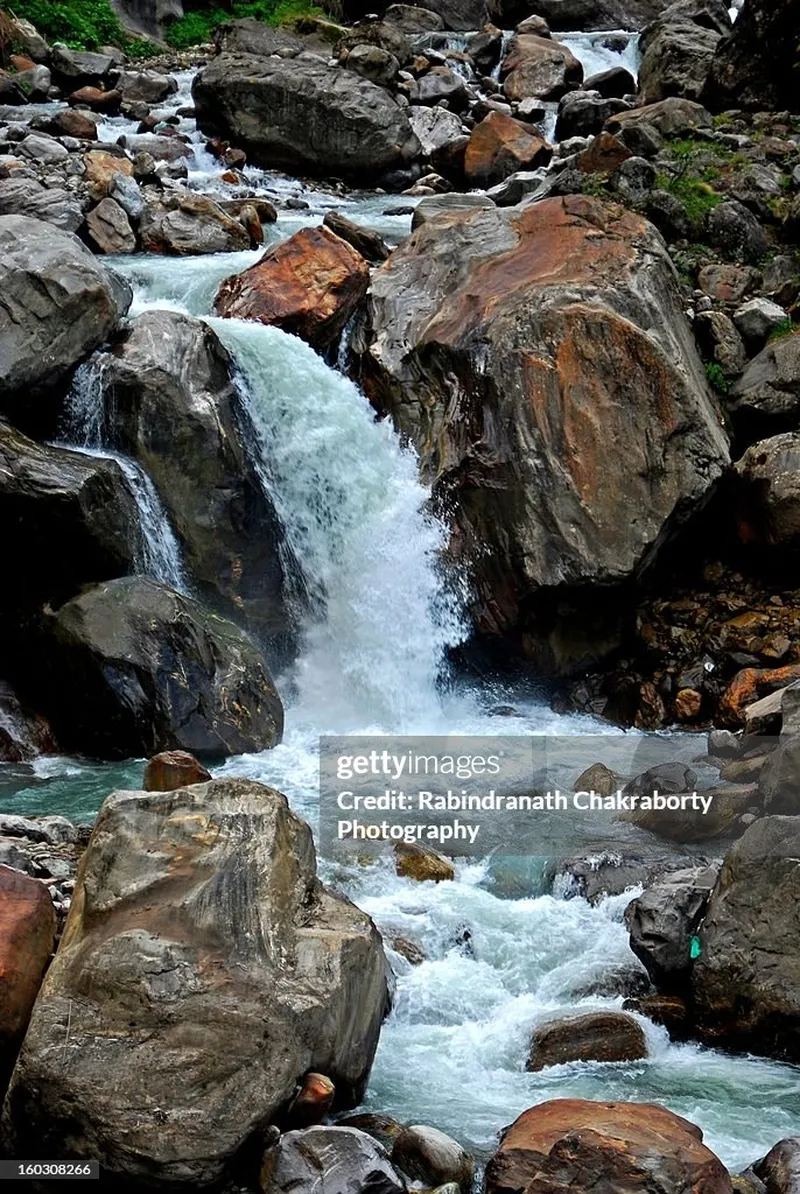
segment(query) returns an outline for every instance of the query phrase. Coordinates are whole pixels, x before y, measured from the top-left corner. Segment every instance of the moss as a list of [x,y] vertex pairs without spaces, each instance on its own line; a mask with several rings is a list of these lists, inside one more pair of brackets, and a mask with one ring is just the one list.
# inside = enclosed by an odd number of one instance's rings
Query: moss
[[791,318],[788,316],[778,324],[773,329],[769,336],[769,341],[772,342],[785,338],[796,333],[798,329]]
[[690,221],[697,231],[704,226],[707,214],[723,201],[724,196],[718,193],[707,180],[688,177],[682,174],[675,176],[660,173],[656,179],[656,186],[669,192],[677,197],[683,204]]
[[730,383],[723,370],[719,364],[715,362],[709,362],[706,366],[706,375],[709,382],[714,389],[719,393],[723,395],[727,394],[730,389]]

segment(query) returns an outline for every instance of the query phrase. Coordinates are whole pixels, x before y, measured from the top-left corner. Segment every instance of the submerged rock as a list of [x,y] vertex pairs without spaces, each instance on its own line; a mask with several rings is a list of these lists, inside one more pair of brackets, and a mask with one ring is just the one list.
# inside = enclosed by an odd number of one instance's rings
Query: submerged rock
[[576,1016],[572,1016],[539,1025],[534,1032],[526,1067],[527,1071],[538,1072],[550,1066],[576,1062],[622,1062],[638,1060],[647,1056],[646,1038],[640,1025],[633,1017],[621,1012],[597,1012]]
[[[311,831],[277,791],[248,780],[226,779],[167,793],[116,792],[106,800],[87,848],[64,935],[37,1002],[5,1108],[5,1137],[15,1155],[90,1155],[99,1159],[107,1176],[148,1189],[161,1185],[195,1189],[217,1183],[243,1148],[257,1149],[262,1130],[288,1103],[298,1082],[310,1069],[331,1075],[342,1105],[352,1105],[362,1097],[386,1004],[385,964],[379,935],[368,916],[318,882]],[[310,1129],[278,1144],[284,1157],[293,1137],[337,1129]],[[383,1153],[380,1169],[392,1173]]]

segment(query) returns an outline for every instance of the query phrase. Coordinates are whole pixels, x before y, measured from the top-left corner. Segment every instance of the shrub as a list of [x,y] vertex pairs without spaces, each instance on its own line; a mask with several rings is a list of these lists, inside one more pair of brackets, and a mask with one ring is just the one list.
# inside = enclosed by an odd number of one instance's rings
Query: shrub
[[709,362],[706,366],[706,375],[709,382],[714,389],[719,393],[724,395],[728,393],[730,389],[730,383],[720,365],[715,362]]
[[104,45],[116,45],[134,58],[150,57],[160,52],[158,47],[146,40],[130,38],[112,9],[108,0],[13,0],[9,7],[15,16],[30,21],[49,42],[61,42],[74,49],[95,49]]
[[165,36],[170,45],[177,49],[183,49],[211,41],[214,29],[229,19],[255,18],[271,25],[278,25],[304,17],[324,15],[310,0],[233,0],[226,8],[220,7],[218,2],[197,4],[182,18],[170,26]]

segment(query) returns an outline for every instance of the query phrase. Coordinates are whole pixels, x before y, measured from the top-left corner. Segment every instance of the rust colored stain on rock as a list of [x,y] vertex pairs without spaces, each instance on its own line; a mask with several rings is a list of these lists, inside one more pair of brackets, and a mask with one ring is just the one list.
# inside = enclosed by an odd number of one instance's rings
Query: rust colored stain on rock
[[552,156],[552,147],[528,125],[499,112],[492,111],[474,128],[466,149],[464,168],[469,184],[475,186],[489,186],[501,182],[515,171],[530,169],[547,164]]
[[53,949],[56,929],[56,918],[51,899],[45,886],[29,876],[5,866],[0,866],[0,1086],[4,1086],[29,1019],[31,1011]]
[[214,311],[224,317],[251,320],[279,327],[304,339],[315,347],[324,348],[334,341],[365,296],[369,283],[369,266],[362,256],[346,242],[323,226],[301,230],[283,243],[267,251],[255,265],[223,282],[217,296]]

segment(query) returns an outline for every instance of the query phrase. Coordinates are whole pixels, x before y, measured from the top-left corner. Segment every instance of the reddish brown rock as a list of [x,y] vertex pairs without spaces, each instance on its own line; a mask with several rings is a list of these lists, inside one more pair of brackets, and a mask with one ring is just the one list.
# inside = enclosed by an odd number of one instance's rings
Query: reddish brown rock
[[685,722],[696,720],[699,716],[702,708],[702,694],[694,689],[686,688],[679,691],[675,698],[675,711],[679,720]]
[[83,140],[95,140],[97,136],[97,127],[95,122],[83,112],[68,108],[55,113],[50,125],[50,131],[55,135],[67,135]]
[[29,1020],[32,1008],[53,950],[56,928],[56,919],[51,898],[45,886],[29,876],[5,866],[0,866],[0,1090],[4,1089]]
[[129,158],[116,156],[105,150],[92,150],[84,155],[84,178],[93,199],[99,200],[109,195],[114,185],[116,178],[120,176],[133,177],[133,164]]
[[188,751],[175,750],[162,752],[152,757],[146,765],[144,777],[144,791],[169,792],[198,783],[203,783],[211,779],[211,773]]
[[533,1033],[527,1067],[527,1071],[538,1072],[550,1066],[576,1061],[619,1062],[638,1060],[647,1056],[647,1047],[644,1033],[638,1022],[628,1014],[611,1011],[573,1016],[539,1025]]
[[719,707],[719,720],[721,725],[738,726],[744,724],[747,707],[760,698],[799,679],[800,679],[800,664],[796,663],[775,669],[746,668],[737,673],[721,697]]
[[486,1170],[486,1194],[562,1194],[565,1189],[616,1191],[624,1190],[628,1194],[672,1194],[680,1189],[696,1194],[732,1194],[730,1177],[719,1159],[702,1143],[701,1129],[659,1105],[651,1104],[597,1102],[574,1099],[559,1099],[540,1104],[523,1113],[507,1131]]
[[530,169],[548,164],[552,156],[552,147],[529,126],[500,112],[492,111],[472,131],[466,150],[464,168],[468,185],[475,187],[487,187],[498,183],[517,171]]
[[302,338],[317,348],[324,348],[334,342],[366,295],[370,276],[368,264],[354,248],[324,227],[303,229],[284,242],[268,250],[253,267],[222,282],[215,304],[215,312],[223,317],[251,320],[279,327]]
[[68,98],[68,104],[72,107],[86,107],[93,111],[109,115],[115,115],[119,113],[122,101],[122,91],[116,90],[104,91],[96,87],[86,86],[72,93]]
[[430,880],[436,882],[453,880],[455,876],[454,868],[451,862],[434,851],[416,843],[396,843],[394,848],[396,873],[400,876],[421,882]]
[[609,174],[626,160],[633,156],[631,152],[619,139],[606,131],[595,137],[591,145],[578,156],[578,165],[585,173],[596,173]]
[[503,60],[502,72],[504,76],[503,90],[509,99],[518,101],[530,97],[545,100],[558,100],[569,91],[579,87],[583,79],[583,66],[567,47],[551,39],[527,34],[514,36],[508,55]]
[[322,1122],[332,1107],[335,1095],[335,1084],[325,1075],[313,1072],[306,1075],[287,1112],[287,1121],[292,1130],[309,1127]]

